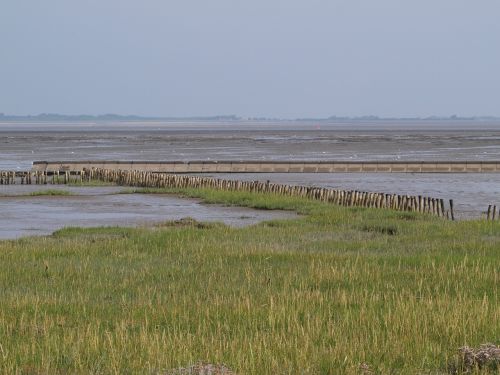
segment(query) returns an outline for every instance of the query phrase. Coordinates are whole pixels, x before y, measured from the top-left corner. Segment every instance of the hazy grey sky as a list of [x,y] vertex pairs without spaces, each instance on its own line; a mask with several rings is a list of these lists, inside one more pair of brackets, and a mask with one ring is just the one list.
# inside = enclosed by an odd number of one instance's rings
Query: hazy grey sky
[[45,112],[101,114],[108,113],[177,116],[232,114],[246,116],[291,117],[376,114],[381,116],[474,115],[500,115],[500,0],[174,0],[3,0],[0,6],[0,112],[12,114],[33,114]]

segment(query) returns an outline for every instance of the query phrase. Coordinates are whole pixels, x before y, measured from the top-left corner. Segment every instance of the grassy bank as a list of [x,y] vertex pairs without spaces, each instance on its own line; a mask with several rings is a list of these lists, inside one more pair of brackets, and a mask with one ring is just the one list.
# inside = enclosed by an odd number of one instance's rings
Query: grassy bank
[[257,194],[200,190],[176,190],[177,194],[200,198],[210,203],[234,204],[267,209],[290,209],[304,214],[296,220],[274,221],[239,229],[218,225],[198,225],[189,221],[147,229],[100,228],[90,229],[63,229],[49,237],[0,242],[0,373],[53,374],[135,374],[164,373],[167,369],[186,366],[201,361],[224,364],[240,374],[360,374],[360,364],[365,363],[376,373],[445,373],[458,347],[500,341],[500,307],[498,295],[500,259],[500,224],[485,221],[449,222],[417,214],[368,209],[338,207],[302,199]]
[[0,194],[0,197],[28,197],[49,196],[71,196],[75,194],[71,192],[66,190],[52,189],[47,189],[45,190],[41,190],[32,192],[28,192],[24,194]]
[[27,195],[31,196],[70,196],[75,194],[71,192],[66,190],[50,189],[46,189],[48,190],[43,190],[32,192]]

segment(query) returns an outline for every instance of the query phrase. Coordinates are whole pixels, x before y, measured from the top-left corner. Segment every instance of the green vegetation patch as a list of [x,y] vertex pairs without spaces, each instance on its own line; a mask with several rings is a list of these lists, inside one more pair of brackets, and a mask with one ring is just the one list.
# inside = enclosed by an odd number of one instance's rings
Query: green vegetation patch
[[75,195],[74,193],[66,190],[52,189],[44,189],[46,190],[42,190],[31,192],[29,192],[25,194],[3,194],[5,195],[0,194],[0,197],[8,198],[17,197],[28,197],[49,196],[71,196]]
[[294,220],[276,220],[243,228],[206,224],[187,219],[150,228],[65,228],[51,236],[0,242],[0,373],[63,374],[164,374],[170,369],[190,368],[198,363],[221,364],[239,374],[441,374],[460,371],[497,373],[499,367],[485,366],[480,370],[457,365],[458,349],[465,346],[477,348],[486,343],[498,344],[500,339],[499,269],[500,265],[500,223],[483,221],[451,222],[416,214],[408,215],[393,211],[339,207],[303,199],[269,195],[196,189],[162,190],[157,193],[175,193],[213,203],[261,208],[293,210],[303,214]]
[[66,183],[67,186],[88,187],[99,187],[116,186],[116,184],[109,182],[107,182],[96,180],[87,181],[69,180],[67,184]]
[[32,196],[70,196],[75,194],[71,192],[66,190],[52,189],[46,189],[48,190],[43,190],[32,192],[27,195]]

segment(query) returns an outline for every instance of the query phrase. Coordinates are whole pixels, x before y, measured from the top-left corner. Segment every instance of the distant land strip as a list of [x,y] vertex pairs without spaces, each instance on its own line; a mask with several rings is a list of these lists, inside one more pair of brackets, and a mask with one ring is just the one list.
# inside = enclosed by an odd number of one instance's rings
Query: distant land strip
[[410,117],[381,117],[373,115],[359,116],[339,116],[291,118],[259,117],[243,117],[235,115],[193,116],[180,117],[166,116],[148,116],[128,115],[112,114],[90,115],[85,114],[79,115],[67,115],[55,113],[43,113],[35,115],[13,115],[0,113],[0,123],[5,122],[92,122],[143,122],[154,121],[175,122],[182,121],[205,122],[240,122],[251,121],[262,122],[271,121],[275,122],[286,121],[291,121],[338,122],[342,122],[346,121],[355,122],[400,121],[495,121],[500,120],[500,117],[494,116],[456,116],[458,115],[444,116]]
[[94,161],[34,161],[32,170],[49,172],[62,171],[80,171],[85,169],[100,168],[129,171],[135,170],[162,173],[347,173],[459,173],[500,173],[500,161],[250,161],[239,160],[234,161],[107,161],[98,160]]

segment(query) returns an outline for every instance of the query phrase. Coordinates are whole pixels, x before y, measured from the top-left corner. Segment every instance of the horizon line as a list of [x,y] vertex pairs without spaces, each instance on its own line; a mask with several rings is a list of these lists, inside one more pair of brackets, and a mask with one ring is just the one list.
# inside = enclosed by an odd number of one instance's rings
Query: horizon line
[[0,122],[7,121],[27,121],[34,120],[57,121],[89,121],[93,120],[124,121],[177,121],[181,120],[202,121],[303,121],[389,121],[393,120],[404,121],[419,121],[474,120],[500,120],[500,116],[485,115],[475,116],[462,116],[458,115],[440,116],[436,115],[426,116],[407,117],[367,115],[353,116],[340,116],[334,115],[327,117],[301,117],[295,118],[277,117],[255,116],[221,115],[191,116],[160,116],[138,115],[126,115],[109,113],[96,115],[82,114],[75,115],[71,114],[49,113],[41,113],[34,115],[15,115],[5,114],[0,112]]

